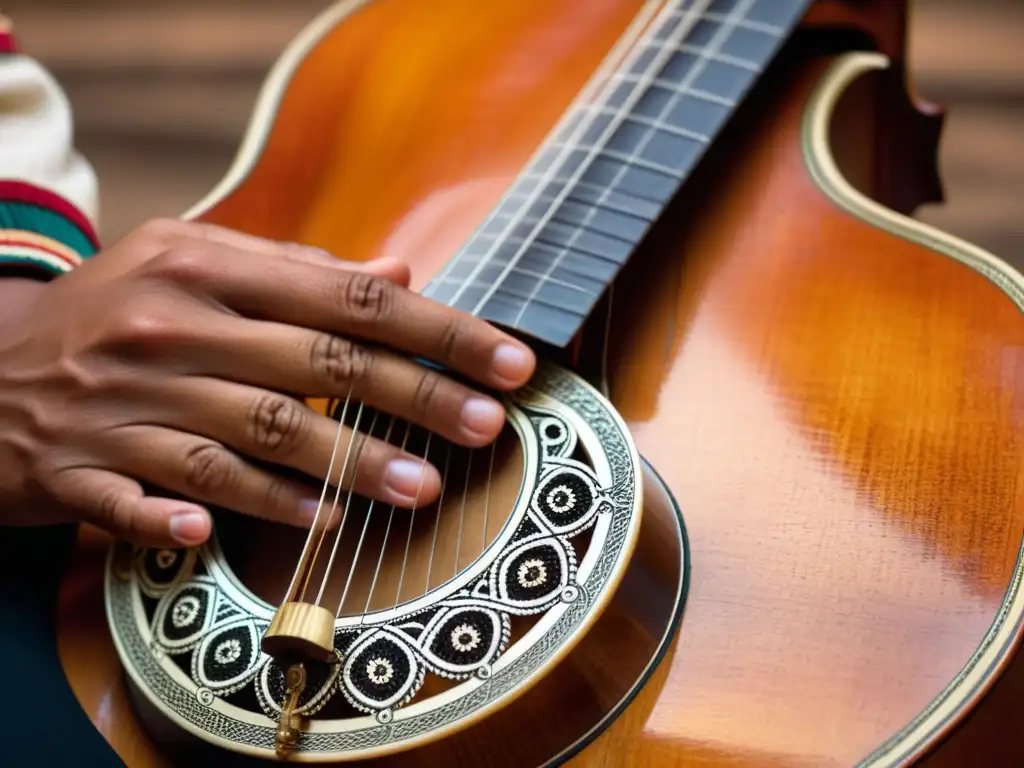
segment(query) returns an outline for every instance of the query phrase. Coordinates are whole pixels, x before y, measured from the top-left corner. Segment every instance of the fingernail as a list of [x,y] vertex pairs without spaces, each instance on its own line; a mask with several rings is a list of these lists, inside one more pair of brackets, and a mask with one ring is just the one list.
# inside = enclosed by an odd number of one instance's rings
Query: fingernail
[[411,499],[416,497],[421,491],[426,475],[424,462],[405,459],[394,459],[388,463],[385,475],[385,484],[395,494]]
[[320,498],[310,499],[300,502],[298,512],[299,523],[308,526],[312,525],[316,517],[318,509],[320,508]]
[[510,383],[518,384],[523,382],[531,375],[533,367],[533,355],[528,349],[520,345],[506,343],[499,346],[494,355],[492,362],[492,370],[500,378]]
[[183,545],[193,545],[201,543],[205,540],[208,534],[208,520],[204,513],[193,510],[187,510],[173,514],[170,523],[170,531],[173,538]]
[[461,412],[461,419],[463,427],[468,431],[476,435],[489,437],[498,433],[504,421],[504,409],[496,402],[488,398],[475,397],[468,400],[464,405]]

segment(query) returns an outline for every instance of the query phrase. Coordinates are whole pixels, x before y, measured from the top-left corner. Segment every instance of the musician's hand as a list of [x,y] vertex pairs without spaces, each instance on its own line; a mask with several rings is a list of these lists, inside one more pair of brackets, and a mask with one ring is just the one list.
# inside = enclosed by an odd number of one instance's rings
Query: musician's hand
[[[206,225],[169,221],[149,223],[106,252],[47,285],[20,281],[20,302],[0,323],[0,522],[37,525],[73,519],[91,522],[129,540],[154,546],[190,546],[203,542],[211,532],[206,503],[301,526],[311,523],[335,443],[338,424],[306,407],[302,397],[352,397],[468,446],[485,446],[499,434],[504,414],[497,402],[382,347],[433,360],[488,386],[507,390],[523,384],[533,372],[534,359],[527,347],[485,323],[435,303],[408,290],[408,268],[391,260],[362,265],[344,264],[315,250],[271,242]],[[434,501],[441,485],[437,469],[383,441],[367,439],[352,483],[357,492],[405,508]],[[198,504],[144,494],[141,483],[196,500]],[[257,463],[286,467],[309,478],[308,484],[289,480]]]

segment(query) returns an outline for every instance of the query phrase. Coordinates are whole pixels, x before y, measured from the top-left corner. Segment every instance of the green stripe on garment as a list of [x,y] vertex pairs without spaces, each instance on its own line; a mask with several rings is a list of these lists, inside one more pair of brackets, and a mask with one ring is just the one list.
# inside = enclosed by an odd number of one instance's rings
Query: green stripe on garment
[[95,254],[96,250],[89,238],[77,225],[59,213],[47,208],[29,203],[10,201],[0,201],[0,229],[14,229],[31,231],[58,241],[85,258]]

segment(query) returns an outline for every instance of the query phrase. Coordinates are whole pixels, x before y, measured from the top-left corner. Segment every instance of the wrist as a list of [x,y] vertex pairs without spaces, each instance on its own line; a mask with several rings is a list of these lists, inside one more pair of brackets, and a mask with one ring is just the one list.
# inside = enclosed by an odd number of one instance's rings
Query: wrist
[[25,182],[0,178],[0,265],[9,275],[12,268],[36,267],[40,272],[55,275],[69,271],[97,252],[99,242],[90,220],[69,201],[49,190]]
[[47,283],[24,277],[8,277],[0,276],[0,329],[6,326],[13,320],[22,316],[47,288]]

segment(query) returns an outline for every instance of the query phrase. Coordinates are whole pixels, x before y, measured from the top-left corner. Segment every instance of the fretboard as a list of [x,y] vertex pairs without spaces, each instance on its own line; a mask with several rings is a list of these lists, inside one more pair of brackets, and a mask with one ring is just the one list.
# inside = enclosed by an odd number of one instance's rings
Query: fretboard
[[809,6],[811,0],[685,0],[658,18],[638,43],[634,55],[612,74],[600,97],[574,107],[480,227],[423,293],[434,299],[554,345],[563,346],[571,340],[642,239],[701,159]]

